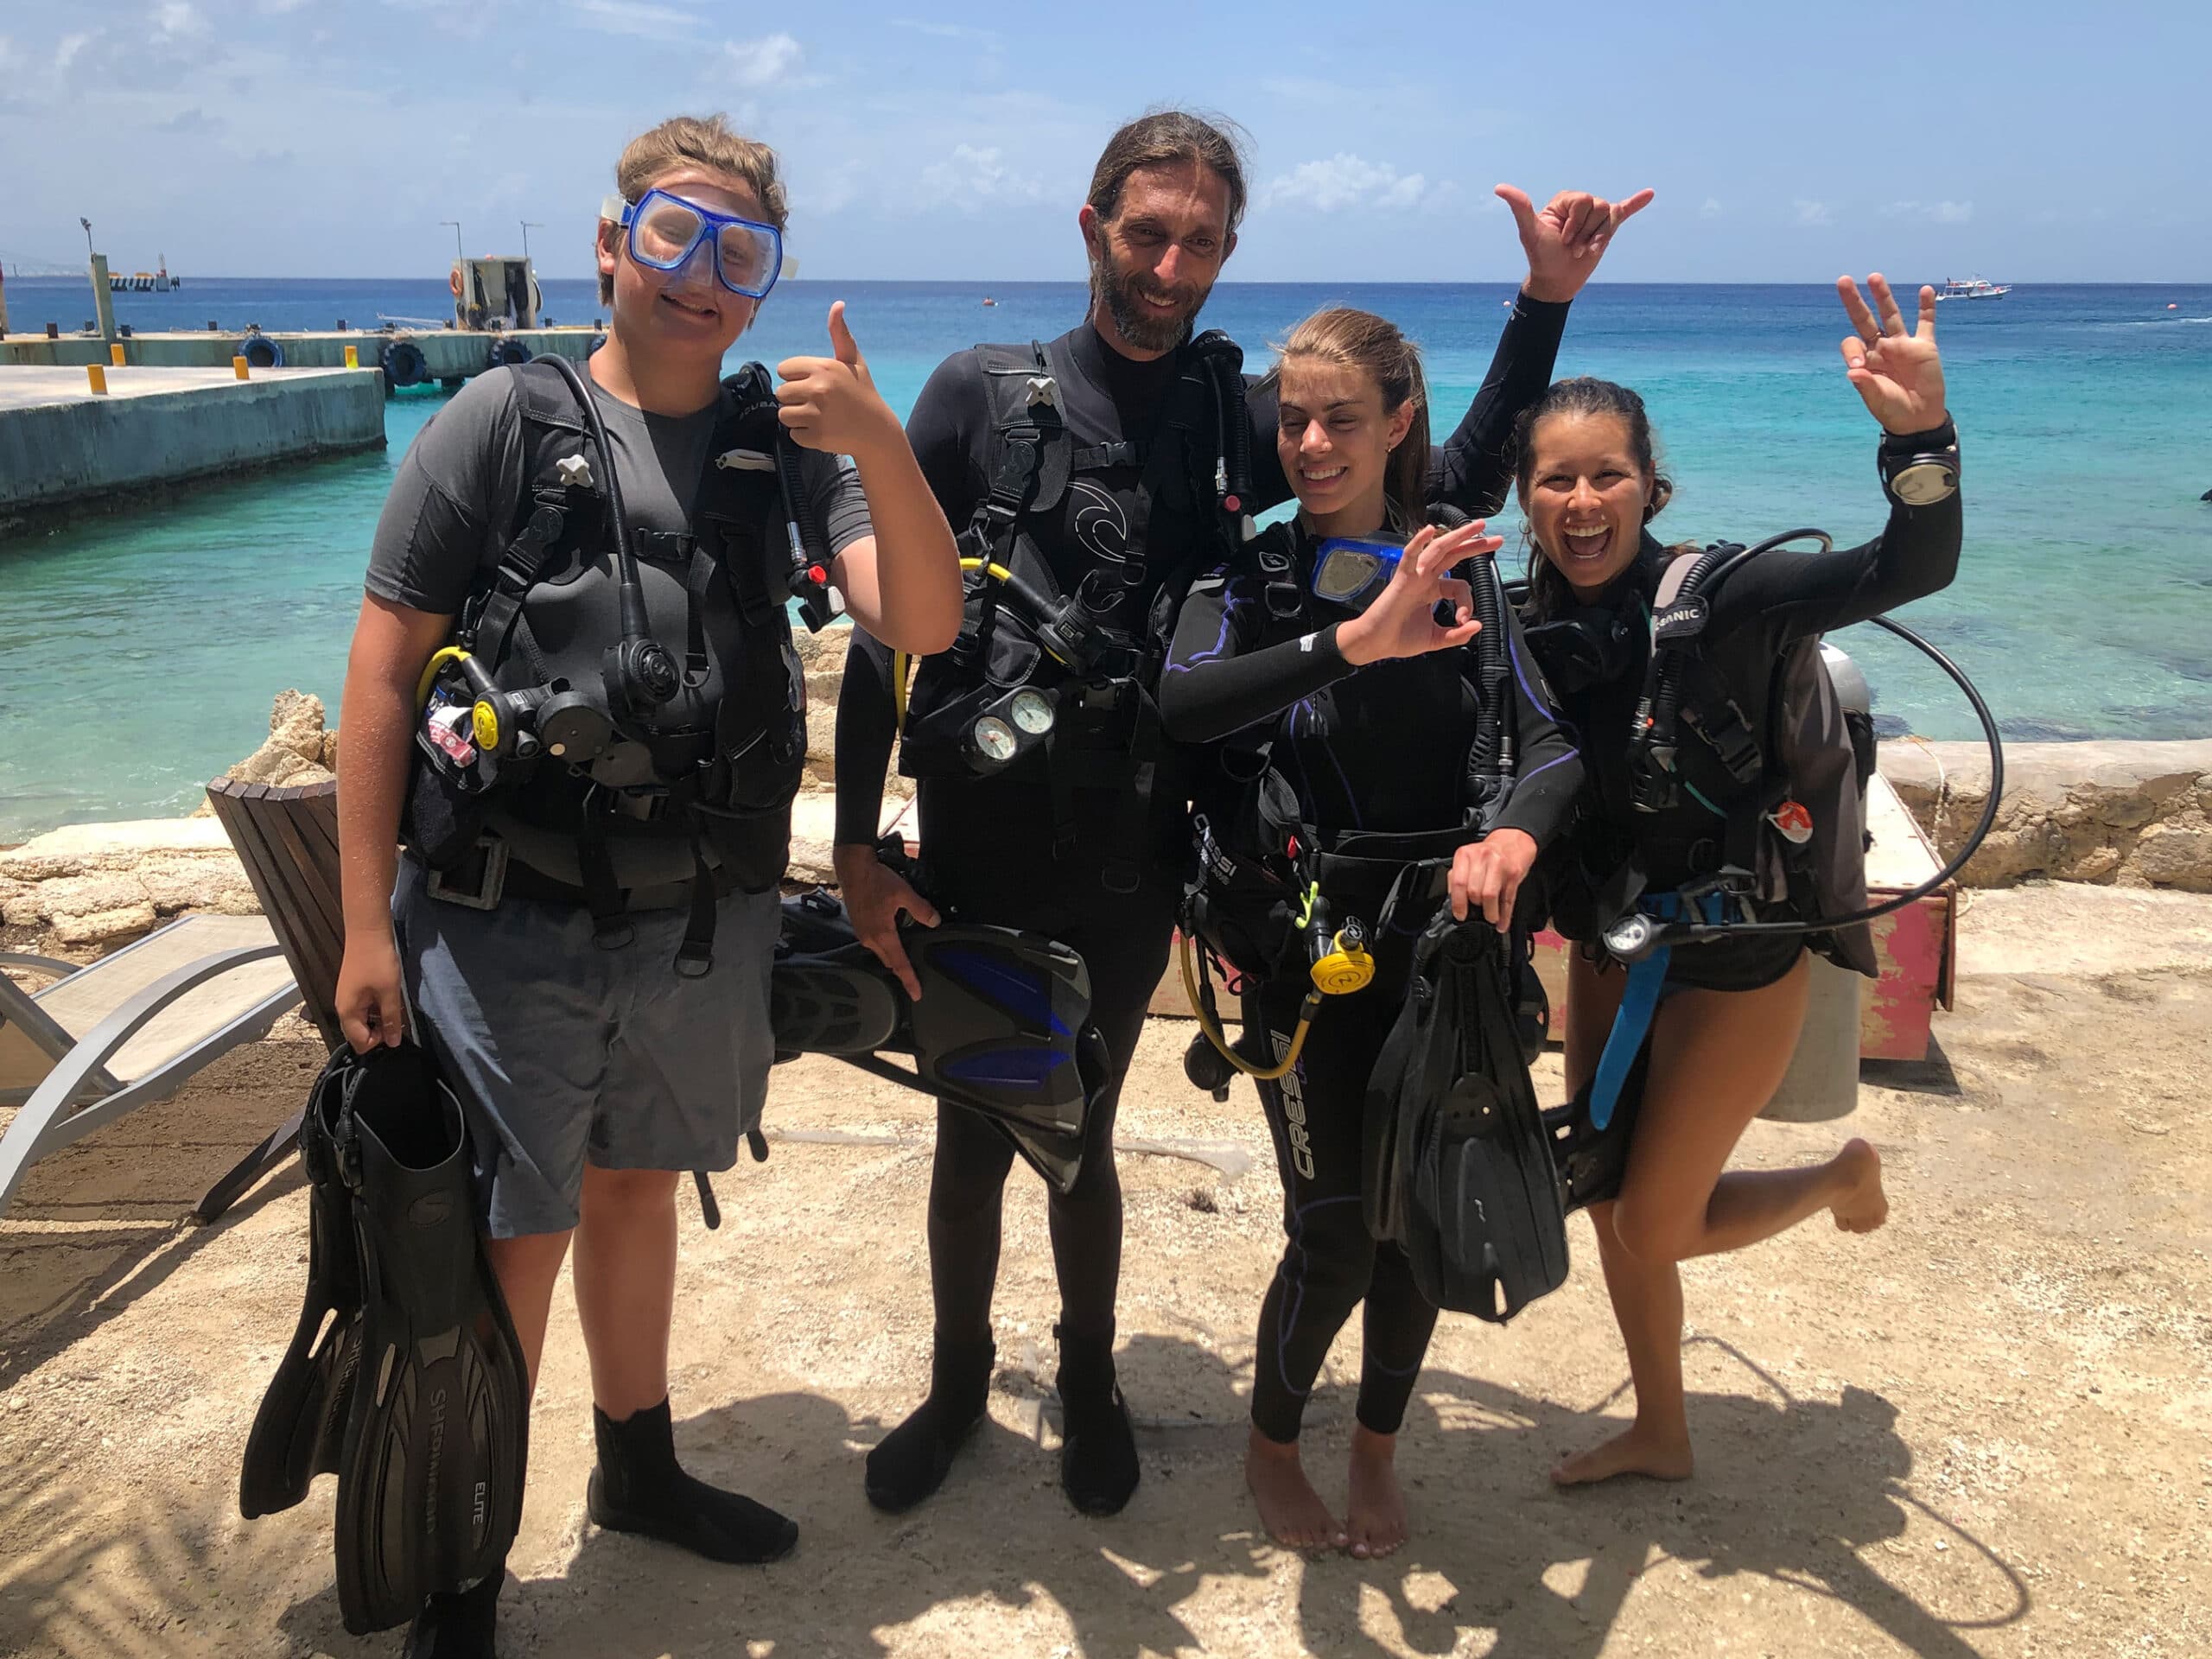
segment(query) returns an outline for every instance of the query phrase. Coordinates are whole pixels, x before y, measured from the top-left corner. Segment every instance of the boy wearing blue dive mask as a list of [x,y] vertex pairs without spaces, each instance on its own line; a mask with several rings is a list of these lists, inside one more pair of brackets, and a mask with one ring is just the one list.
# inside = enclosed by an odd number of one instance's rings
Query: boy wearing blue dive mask
[[[626,148],[596,241],[601,296],[613,319],[577,389],[529,364],[474,379],[433,419],[401,466],[376,536],[346,683],[340,799],[346,945],[336,995],[346,1038],[357,1049],[424,1040],[467,1105],[486,1247],[535,1378],[556,1276],[575,1238],[576,1299],[591,1369],[598,1460],[587,1495],[591,1518],[726,1561],[772,1560],[792,1548],[797,1526],[766,1506],[695,1479],[676,1464],[668,1408],[668,1347],[675,1281],[677,1171],[728,1168],[760,1110],[772,1054],[766,1000],[785,852],[769,806],[767,841],[723,831],[750,803],[706,795],[747,751],[804,719],[784,608],[785,513],[827,528],[824,575],[868,628],[920,652],[948,645],[959,620],[960,581],[950,531],[845,323],[842,302],[830,309],[828,354],[785,360],[772,409],[723,385],[721,363],[782,273],[785,201],[774,154],[714,118],[666,121]],[[637,759],[620,778],[537,755],[503,787],[486,783],[474,860],[431,870],[422,831],[417,683],[435,651],[461,638],[526,711],[510,638],[531,639],[533,606],[545,620],[531,649],[587,664],[654,652],[681,672],[639,672],[599,715]],[[500,1573],[457,1595],[434,1595],[416,1619],[409,1653],[489,1656]],[[715,462],[730,453],[778,448],[777,425],[802,448],[788,503]],[[505,594],[519,606],[501,639],[478,625]],[[393,855],[410,798],[406,861]]]

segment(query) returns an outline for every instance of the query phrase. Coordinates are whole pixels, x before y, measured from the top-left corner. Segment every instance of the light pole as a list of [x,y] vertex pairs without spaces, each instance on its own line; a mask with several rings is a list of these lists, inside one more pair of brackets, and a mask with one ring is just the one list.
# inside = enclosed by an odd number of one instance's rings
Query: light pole
[[450,226],[455,230],[456,238],[456,260],[465,261],[465,255],[462,250],[462,244],[461,222],[457,220],[439,221],[442,226]]
[[87,237],[88,257],[92,257],[95,252],[90,219],[80,216],[80,226]]
[[529,261],[528,231],[532,228],[544,228],[543,223],[524,219],[518,221],[522,232],[523,255],[526,264]]

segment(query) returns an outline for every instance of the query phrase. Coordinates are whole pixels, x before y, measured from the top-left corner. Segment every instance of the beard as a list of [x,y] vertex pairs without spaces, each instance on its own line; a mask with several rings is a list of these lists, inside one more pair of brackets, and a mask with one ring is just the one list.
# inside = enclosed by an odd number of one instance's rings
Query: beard
[[[1104,297],[1110,317],[1125,343],[1145,352],[1166,352],[1178,347],[1189,337],[1193,321],[1207,299],[1211,288],[1161,289],[1142,273],[1118,270],[1109,250],[1094,250],[1091,261],[1093,288]],[[1140,295],[1177,301],[1176,310],[1164,315],[1145,304]]]

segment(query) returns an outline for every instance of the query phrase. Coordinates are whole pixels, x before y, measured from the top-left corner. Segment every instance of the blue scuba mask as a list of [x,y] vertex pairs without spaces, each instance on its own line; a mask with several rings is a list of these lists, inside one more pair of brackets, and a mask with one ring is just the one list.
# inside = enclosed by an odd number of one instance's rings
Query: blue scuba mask
[[715,257],[711,262],[719,283],[732,293],[757,300],[765,298],[779,277],[785,264],[780,232],[774,226],[714,212],[658,188],[649,189],[635,205],[613,196],[603,204],[601,216],[625,228],[631,257],[640,264],[662,272],[681,269],[702,244],[712,238]]
[[1316,551],[1311,589],[1317,598],[1342,606],[1354,606],[1391,579],[1405,550],[1402,544],[1368,539],[1332,537],[1321,542]]

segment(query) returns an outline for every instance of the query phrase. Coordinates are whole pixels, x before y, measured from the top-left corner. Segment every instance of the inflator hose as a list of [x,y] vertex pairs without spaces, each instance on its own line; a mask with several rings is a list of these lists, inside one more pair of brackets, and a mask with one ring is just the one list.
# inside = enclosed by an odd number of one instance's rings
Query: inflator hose
[[[1476,734],[1470,750],[1469,771],[1480,775],[1510,777],[1515,766],[1513,739],[1506,713],[1505,693],[1510,675],[1506,618],[1506,599],[1503,581],[1493,557],[1463,561],[1460,569],[1470,587],[1472,609],[1481,627],[1473,642],[1481,698]],[[1451,531],[1473,522],[1469,514],[1451,504],[1437,504],[1430,508],[1430,521],[1441,531]]]
[[580,404],[588,435],[604,474],[604,485],[616,549],[621,628],[626,643],[651,640],[647,608],[612,448],[595,401],[574,365],[556,353],[543,356],[564,378]]
[[1301,1005],[1300,1016],[1283,1058],[1272,1067],[1260,1067],[1239,1054],[1222,1033],[1217,1020],[1208,1014],[1211,1003],[1210,982],[1202,995],[1199,969],[1196,968],[1192,938],[1185,933],[1179,941],[1183,983],[1201,1032],[1221,1056],[1240,1072],[1259,1081],[1274,1081],[1285,1076],[1296,1065],[1313,1018],[1319,1009],[1323,994],[1317,989],[1308,991]]

